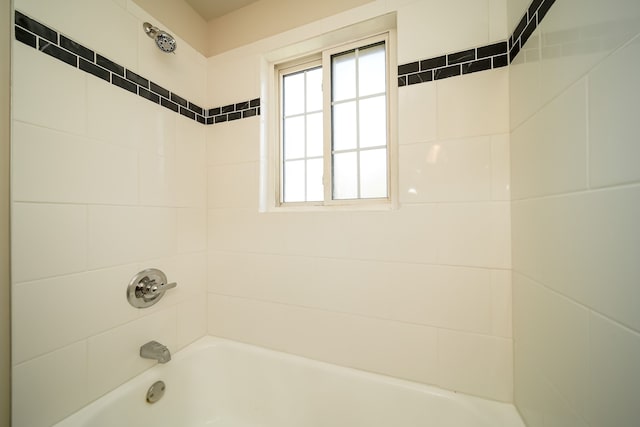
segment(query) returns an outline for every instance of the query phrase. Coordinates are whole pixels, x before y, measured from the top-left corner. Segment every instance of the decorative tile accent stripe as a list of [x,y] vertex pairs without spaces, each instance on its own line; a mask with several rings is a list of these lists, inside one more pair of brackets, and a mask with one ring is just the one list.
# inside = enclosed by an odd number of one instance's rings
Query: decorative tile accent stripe
[[529,38],[546,15],[550,8],[555,2],[555,0],[533,0],[529,7],[519,22],[510,38],[508,39],[510,53],[509,51],[510,62],[513,62],[523,46],[525,45]]
[[212,108],[207,111],[207,124],[212,124],[252,117],[260,114],[260,99],[256,98],[251,100],[219,107]]
[[92,50],[74,41],[16,10],[15,15],[15,36],[16,40],[96,77],[106,82],[137,95],[197,122],[208,125],[245,118],[252,117],[260,114],[260,99],[258,98],[222,107],[207,109],[201,107],[168,90],[144,77],[96,53]]
[[506,66],[512,62],[550,9],[556,0],[533,0],[511,36],[507,40],[489,45],[404,64],[398,66],[398,87],[433,81]]
[[489,45],[475,48],[401,65],[398,68],[398,86],[404,86],[427,82],[506,66],[508,65],[507,52],[507,40]]

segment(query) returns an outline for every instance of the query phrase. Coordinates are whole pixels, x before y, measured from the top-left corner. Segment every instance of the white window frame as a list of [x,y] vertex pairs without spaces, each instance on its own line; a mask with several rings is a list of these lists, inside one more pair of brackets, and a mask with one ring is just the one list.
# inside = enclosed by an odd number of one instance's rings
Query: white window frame
[[[261,114],[260,153],[259,212],[292,212],[358,210],[389,210],[398,208],[398,153],[397,130],[397,69],[396,18],[395,13],[383,15],[345,27],[267,52],[261,57],[262,83],[261,96],[263,103]],[[280,70],[298,66],[304,69],[315,61],[322,60],[323,56],[330,62],[331,54],[343,52],[355,47],[361,48],[373,44],[370,40],[381,40],[384,38],[386,47],[387,85],[387,198],[381,199],[328,200],[320,202],[281,202],[282,181],[281,136],[280,132],[282,116]],[[331,144],[324,144],[324,161],[331,160]],[[323,110],[325,121],[331,109],[324,106]],[[330,129],[325,125],[324,136],[331,135]],[[331,183],[325,184],[325,190],[331,192]],[[330,73],[323,72],[323,79],[330,78]]]

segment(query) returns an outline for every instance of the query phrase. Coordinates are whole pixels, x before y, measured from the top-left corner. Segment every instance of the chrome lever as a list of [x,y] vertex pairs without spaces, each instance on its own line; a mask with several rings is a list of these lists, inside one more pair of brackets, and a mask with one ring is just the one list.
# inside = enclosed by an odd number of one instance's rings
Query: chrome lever
[[138,287],[141,294],[144,295],[152,295],[156,294],[160,292],[164,292],[169,289],[175,288],[177,285],[176,281],[168,284],[164,283],[157,283],[155,279],[149,279],[148,277],[144,277],[141,282],[142,286]]
[[159,301],[166,291],[177,286],[177,282],[168,283],[166,276],[163,272],[157,269],[148,269],[142,271],[133,277],[127,288],[127,299],[131,305],[137,308],[144,308],[152,305]]

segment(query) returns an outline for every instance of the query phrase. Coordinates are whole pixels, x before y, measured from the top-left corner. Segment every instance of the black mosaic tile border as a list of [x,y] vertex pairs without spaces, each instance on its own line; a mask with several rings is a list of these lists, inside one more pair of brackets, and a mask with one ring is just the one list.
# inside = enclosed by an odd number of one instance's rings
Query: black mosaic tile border
[[241,119],[260,115],[260,98],[256,98],[251,100],[233,104],[212,108],[207,111],[207,124],[213,124]]
[[404,86],[427,82],[502,67],[508,65],[507,56],[507,41],[503,41],[493,44],[418,61],[398,66],[398,86]]
[[148,100],[183,116],[202,124],[209,125],[251,117],[260,115],[260,98],[220,107],[207,109],[203,108],[168,90],[150,80],[99,54],[16,10],[15,15],[15,36],[16,40],[96,77]]
[[398,66],[398,87],[428,82],[493,69],[507,66],[511,63],[552,6],[556,0],[533,0],[511,36],[506,40],[488,45],[404,64]]
[[513,33],[508,40],[509,46],[509,51],[510,63],[514,60],[522,48],[555,2],[555,0],[533,0],[525,13],[517,25]]
[[[15,39],[83,71],[88,73],[202,124],[211,125],[261,115],[260,98],[208,109],[203,108],[95,52],[16,10],[15,15]],[[398,87],[428,82],[508,66],[515,58],[556,0],[533,0],[511,35],[507,40],[479,47],[404,64],[398,66]]]

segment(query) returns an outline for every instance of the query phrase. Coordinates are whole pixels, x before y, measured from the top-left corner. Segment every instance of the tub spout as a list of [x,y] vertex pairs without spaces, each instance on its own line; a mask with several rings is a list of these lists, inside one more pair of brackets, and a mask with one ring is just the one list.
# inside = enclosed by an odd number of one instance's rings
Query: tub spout
[[169,349],[165,346],[156,341],[150,341],[142,346],[140,349],[140,356],[143,358],[153,359],[158,361],[160,363],[168,363],[171,359],[171,355]]

